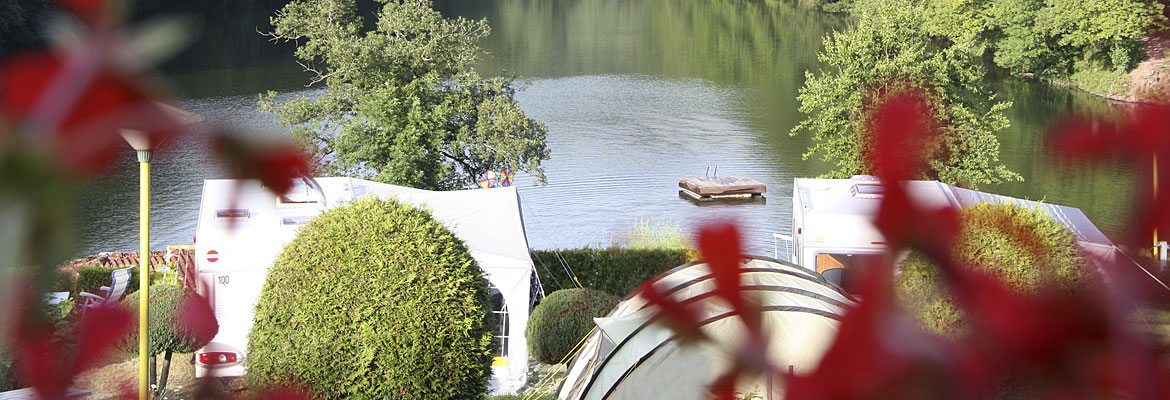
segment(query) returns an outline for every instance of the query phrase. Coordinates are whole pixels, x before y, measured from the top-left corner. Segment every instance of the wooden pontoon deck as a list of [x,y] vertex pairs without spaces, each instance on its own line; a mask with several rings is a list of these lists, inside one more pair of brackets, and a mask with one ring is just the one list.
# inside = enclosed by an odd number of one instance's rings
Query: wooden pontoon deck
[[684,194],[701,201],[706,201],[720,199],[732,199],[736,198],[749,199],[755,196],[759,196],[766,192],[766,185],[753,179],[742,176],[722,176],[708,177],[701,177],[679,178],[679,186]]

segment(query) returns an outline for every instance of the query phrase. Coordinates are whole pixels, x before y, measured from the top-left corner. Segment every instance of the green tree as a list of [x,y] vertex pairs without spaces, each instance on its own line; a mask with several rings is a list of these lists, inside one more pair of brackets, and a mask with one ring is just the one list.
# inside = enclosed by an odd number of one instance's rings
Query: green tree
[[[194,301],[206,301],[191,290],[181,286],[165,284],[156,284],[149,287],[148,328],[148,348],[150,368],[149,380],[152,385],[156,383],[156,356],[164,353],[164,363],[161,373],[157,378],[157,386],[153,396],[160,396],[166,388],[173,353],[190,353],[208,344],[213,337],[215,332],[200,334],[199,330],[189,325],[184,319],[183,312]],[[127,295],[119,305],[134,315],[138,315],[141,292],[136,291]],[[134,329],[120,344],[126,352],[136,352],[138,348],[138,329]]]
[[542,183],[545,178],[540,163],[549,157],[545,145],[546,127],[526,116],[514,98],[517,89],[512,78],[482,78],[472,67],[482,53],[476,42],[490,33],[486,20],[447,19],[432,9],[430,0],[386,0],[372,29],[366,29],[363,20],[356,15],[354,0],[295,0],[284,7],[270,20],[275,29],[268,34],[275,39],[297,41],[296,55],[306,70],[315,74],[312,83],[325,82],[327,89],[318,95],[302,95],[279,105],[273,92],[260,102],[262,110],[276,113],[283,125],[292,127],[292,135],[313,152],[326,172],[360,176],[388,183],[437,190],[465,188],[475,184],[478,175],[490,169],[510,168],[530,172]]
[[925,24],[924,28],[930,36],[947,38],[953,42],[970,46],[980,44],[986,33],[986,27],[989,22],[986,12],[990,0],[931,0],[924,3]]
[[998,159],[999,145],[995,133],[1009,125],[1003,112],[1011,102],[998,102],[982,85],[984,72],[975,58],[978,49],[959,44],[944,46],[933,44],[931,39],[921,28],[925,22],[923,4],[914,0],[868,0],[858,2],[855,15],[860,16],[856,26],[844,32],[836,32],[824,40],[825,50],[817,56],[831,70],[816,74],[806,72],[806,83],[798,96],[801,111],[810,116],[792,130],[791,134],[812,133],[814,143],[804,157],[818,156],[837,165],[826,177],[844,177],[872,172],[866,156],[868,147],[867,114],[883,95],[900,90],[918,90],[924,93],[933,107],[935,123],[941,128],[939,156],[932,159],[923,178],[937,179],[948,183],[969,186],[1021,179],[1019,175],[1008,170]]
[[1094,52],[1111,47],[1112,44],[1147,33],[1154,22],[1155,15],[1161,15],[1162,5],[1152,0],[1044,0],[1046,7],[1039,11],[1037,23],[1044,32],[1053,37],[1062,45],[1084,48]]
[[1014,73],[1039,72],[1053,66],[1053,50],[1050,45],[1048,37],[1036,24],[1037,15],[1044,5],[1042,0],[995,0],[988,10],[988,27],[994,30],[994,60],[996,64]]

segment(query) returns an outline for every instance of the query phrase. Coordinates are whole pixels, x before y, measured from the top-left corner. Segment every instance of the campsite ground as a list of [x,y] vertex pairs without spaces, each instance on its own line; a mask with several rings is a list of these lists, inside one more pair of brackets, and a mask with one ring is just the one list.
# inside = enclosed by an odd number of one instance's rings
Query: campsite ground
[[[88,400],[104,400],[121,398],[125,390],[136,391],[136,376],[138,368],[137,358],[131,353],[121,353],[110,357],[108,363],[80,374],[72,386],[93,392],[84,398]],[[167,386],[168,390],[158,399],[189,399],[193,397],[197,383],[194,377],[194,367],[191,353],[173,355],[170,373]],[[488,400],[517,400],[524,399],[539,400],[554,399],[554,394],[545,394],[540,396],[526,397],[531,392],[541,387],[549,387],[549,385],[541,385],[542,382],[551,382],[551,388],[555,388],[558,381],[565,376],[564,367],[541,364],[531,360],[529,379],[518,395],[492,396]],[[229,390],[236,392],[245,391],[242,382],[238,381],[230,386]]]
[[[85,399],[100,400],[122,398],[121,393],[128,389],[135,394],[137,389],[137,383],[138,359],[131,353],[121,353],[111,358],[109,363],[97,368],[92,369],[80,374],[72,386],[93,392]],[[168,379],[167,390],[159,399],[188,399],[193,397],[196,382],[194,376],[194,367],[191,353],[173,355]],[[163,359],[159,357],[160,369]]]

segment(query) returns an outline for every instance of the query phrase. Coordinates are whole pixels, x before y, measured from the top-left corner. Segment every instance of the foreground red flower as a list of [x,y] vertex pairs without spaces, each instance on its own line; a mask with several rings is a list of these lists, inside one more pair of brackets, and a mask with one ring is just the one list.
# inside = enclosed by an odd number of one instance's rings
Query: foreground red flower
[[267,188],[278,195],[286,193],[292,186],[295,179],[306,176],[312,171],[308,158],[298,147],[286,142],[249,140],[235,134],[221,133],[213,137],[213,147],[226,163],[231,174],[236,179],[258,179]]
[[76,344],[54,342],[54,326],[44,319],[31,314],[32,308],[26,305],[23,319],[13,324],[15,329],[13,334],[15,358],[14,366],[23,380],[33,387],[42,399],[63,399],[67,388],[77,374],[95,366],[130,332],[132,316],[125,310],[115,307],[99,307],[88,310],[81,317],[76,328]]
[[56,165],[66,171],[85,174],[106,169],[119,151],[128,147],[118,132],[123,129],[133,129],[145,132],[156,144],[162,137],[182,131],[181,125],[157,104],[150,94],[131,79],[105,68],[99,60],[87,60],[96,57],[86,53],[63,56],[49,52],[38,52],[6,58],[0,66],[0,116],[16,125],[13,139],[45,149],[53,156]]

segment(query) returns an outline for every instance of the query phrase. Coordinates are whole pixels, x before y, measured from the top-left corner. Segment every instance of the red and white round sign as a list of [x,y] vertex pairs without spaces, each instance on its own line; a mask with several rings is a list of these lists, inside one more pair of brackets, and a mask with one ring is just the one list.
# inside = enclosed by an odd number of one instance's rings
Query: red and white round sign
[[211,250],[206,253],[206,260],[209,262],[215,262],[219,259],[219,255],[218,251],[214,250]]

